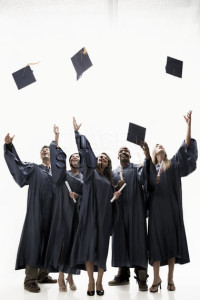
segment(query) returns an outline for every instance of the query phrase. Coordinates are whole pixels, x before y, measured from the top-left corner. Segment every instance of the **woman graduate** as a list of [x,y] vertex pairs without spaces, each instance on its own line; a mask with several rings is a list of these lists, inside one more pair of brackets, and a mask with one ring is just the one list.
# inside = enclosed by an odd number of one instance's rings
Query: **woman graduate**
[[[67,282],[68,280],[71,290],[77,290],[73,280],[72,274],[80,274],[80,270],[76,268],[70,268],[70,255],[74,238],[78,224],[78,198],[80,197],[78,194],[82,193],[82,184],[81,180],[77,179],[75,175],[72,176],[72,172],[66,171],[66,156],[62,149],[58,147],[59,132],[59,128],[54,125],[55,141],[52,142],[50,146],[50,153],[52,173],[52,177],[53,181],[56,185],[56,201],[54,213],[48,245],[46,257],[46,265],[51,272],[59,272],[58,285],[59,283],[59,291],[63,292],[67,292],[67,288],[64,279],[64,273],[68,273]],[[68,191],[70,187],[71,191]]]
[[[102,296],[104,292],[102,285],[102,280],[103,274],[106,269],[106,262],[108,253],[109,239],[118,216],[117,202],[115,201],[111,204],[114,188],[113,190],[112,172],[111,161],[109,157],[106,153],[101,153],[99,157],[96,158],[86,137],[82,135],[80,135],[78,131],[81,125],[77,125],[75,118],[73,118],[73,122],[77,145],[80,157],[81,167],[83,171],[83,181],[84,179],[82,200],[79,219],[79,225],[73,246],[71,260],[80,269],[87,270],[89,279],[87,295],[94,296],[95,286],[93,275],[94,271],[98,271],[98,275],[96,283],[96,291],[97,295]],[[118,198],[121,192],[117,192],[113,194]]]
[[186,117],[184,116],[187,126],[187,133],[185,141],[182,144],[177,153],[173,156],[171,160],[168,160],[166,152],[162,145],[158,144],[155,146],[152,157],[153,162],[155,165],[157,173],[155,187],[150,196],[149,234],[149,261],[154,270],[154,280],[150,290],[152,292],[157,292],[159,286],[161,289],[161,279],[159,275],[159,267],[168,264],[168,291],[174,291],[175,287],[173,279],[174,263],[184,264],[189,262],[189,256],[184,226],[182,206],[182,200],[181,177],[187,176],[196,169],[196,162],[198,154],[196,141],[191,138],[191,111],[189,111]]

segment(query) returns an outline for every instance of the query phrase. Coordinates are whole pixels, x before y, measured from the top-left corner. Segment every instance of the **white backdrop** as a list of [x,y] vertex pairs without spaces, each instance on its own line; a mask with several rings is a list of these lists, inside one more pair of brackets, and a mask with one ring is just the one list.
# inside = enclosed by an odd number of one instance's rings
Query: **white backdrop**
[[[125,145],[131,149],[133,161],[138,162],[138,153],[143,160],[142,151],[132,144],[126,142],[128,123],[133,122],[147,128],[146,138],[151,150],[155,143],[162,143],[171,157],[184,139],[186,132],[186,126],[183,116],[189,109],[193,109],[192,120],[192,136],[199,141],[200,109],[199,73],[200,67],[200,1],[140,0],[74,0],[67,1],[41,0],[0,0],[0,96],[1,101],[0,120],[0,141],[4,142],[4,137],[8,132],[15,135],[14,144],[22,160],[40,163],[39,151],[42,145],[50,143],[53,138],[53,123],[59,125],[61,134],[60,145],[68,155],[76,150],[72,125],[72,116],[76,117],[78,122],[82,122],[81,132],[87,136],[96,154],[105,151],[112,157],[114,167],[118,166],[117,151],[120,146]],[[0,249],[1,265],[0,269],[1,283],[6,285],[10,279],[17,280],[19,275],[23,279],[22,271],[14,272],[16,254],[26,209],[27,188],[20,189],[15,183],[9,173],[1,149],[0,162],[0,191],[1,195],[0,206],[0,231],[1,245]],[[191,259],[191,263],[185,266],[177,267],[177,277],[183,287],[198,282],[200,245],[199,232],[200,228],[198,186],[200,178],[198,170],[187,178],[183,178],[183,202],[185,223]],[[41,61],[38,65],[32,66],[37,82],[21,90],[17,89],[11,74],[31,62]],[[81,47],[86,47],[93,64],[78,82],[70,59]],[[165,68],[167,55],[184,61],[182,79],[165,74]],[[110,266],[110,256],[107,264]],[[111,277],[116,270],[112,270]]]

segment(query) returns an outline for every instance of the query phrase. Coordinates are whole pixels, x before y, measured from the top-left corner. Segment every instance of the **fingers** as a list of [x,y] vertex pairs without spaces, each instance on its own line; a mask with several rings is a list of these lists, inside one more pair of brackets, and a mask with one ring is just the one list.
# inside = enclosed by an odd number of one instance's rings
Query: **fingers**
[[117,199],[120,197],[121,193],[122,192],[118,191],[114,193],[114,195],[116,198]]
[[14,140],[15,135],[12,136],[12,139],[9,134],[9,132],[4,139],[5,143],[8,144],[12,143],[13,138]]
[[70,198],[73,199],[74,199],[74,193],[73,192],[69,192]]
[[148,146],[146,142],[145,141],[141,141],[140,145],[143,150],[149,149],[148,148]]
[[186,116],[184,115],[185,120],[188,124],[188,120],[189,122],[191,120],[192,110],[189,110],[189,112],[187,112]]
[[54,132],[55,134],[59,134],[59,128],[55,123],[54,125]]
[[81,127],[82,123],[78,125],[76,121],[75,117],[73,117],[73,121],[74,131],[79,131],[80,127]]
[[73,117],[73,121],[74,131],[78,130],[77,129],[77,125],[75,117]]
[[159,184],[160,180],[160,176],[157,176],[155,180],[156,184]]

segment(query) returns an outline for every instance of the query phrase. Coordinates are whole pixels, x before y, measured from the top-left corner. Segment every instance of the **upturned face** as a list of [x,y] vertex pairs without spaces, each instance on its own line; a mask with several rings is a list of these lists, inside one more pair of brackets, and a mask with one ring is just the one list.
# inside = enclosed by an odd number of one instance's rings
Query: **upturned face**
[[118,159],[120,159],[120,161],[125,162],[130,160],[131,156],[129,149],[127,147],[124,147],[120,148],[120,149],[118,153]]
[[72,153],[70,160],[70,165],[75,168],[78,168],[79,166],[80,157],[78,153],[76,154],[77,153],[73,154]]
[[103,168],[107,167],[109,162],[109,161],[108,157],[104,154],[103,153],[98,156],[97,165],[102,167]]
[[161,154],[166,154],[166,152],[163,146],[159,144],[156,144],[155,151],[155,153],[156,155]]
[[42,148],[42,150],[40,151],[40,155],[42,160],[49,160],[50,158],[50,152],[48,147],[46,147]]

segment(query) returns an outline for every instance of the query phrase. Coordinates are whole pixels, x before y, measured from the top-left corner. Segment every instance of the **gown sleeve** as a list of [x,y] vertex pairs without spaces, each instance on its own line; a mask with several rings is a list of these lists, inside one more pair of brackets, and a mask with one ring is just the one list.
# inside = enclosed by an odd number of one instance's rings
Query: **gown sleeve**
[[75,136],[78,150],[80,157],[80,168],[81,172],[83,175],[83,181],[86,183],[90,180],[94,170],[96,168],[97,164],[97,159],[95,155],[94,154],[89,142],[86,137],[82,135],[78,132],[75,132]]
[[54,183],[58,184],[65,179],[66,173],[66,155],[61,148],[57,148],[57,146],[56,142],[53,141],[50,145],[50,159],[51,163],[52,179]]
[[4,156],[9,170],[17,184],[21,187],[22,187],[29,184],[31,176],[34,170],[34,164],[26,162],[22,162],[19,157],[13,144],[4,144]]
[[154,191],[156,187],[156,180],[155,182],[156,176],[156,169],[154,164],[153,163],[151,157],[149,160],[145,159],[144,164],[143,166],[138,168],[138,178],[143,190],[144,196],[145,213],[147,218],[149,215],[149,199],[150,193]]
[[182,144],[177,152],[173,157],[171,160],[171,163],[176,165],[178,169],[181,178],[182,177],[186,176],[193,172],[196,168],[196,162],[198,157],[198,153],[197,144],[196,140],[192,139],[191,139],[189,147],[186,146],[185,141]]
[[137,168],[137,173],[139,182],[143,185],[147,193],[148,192],[152,191],[150,190],[155,188],[155,180],[157,173],[156,175],[156,170],[155,166],[150,157],[150,159],[147,160],[146,158],[144,161],[144,165]]

